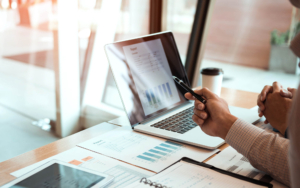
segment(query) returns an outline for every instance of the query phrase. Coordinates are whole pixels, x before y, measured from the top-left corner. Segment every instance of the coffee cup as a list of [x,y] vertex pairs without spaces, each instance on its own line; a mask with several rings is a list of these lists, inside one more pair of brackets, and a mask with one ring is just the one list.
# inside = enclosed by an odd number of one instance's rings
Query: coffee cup
[[218,68],[203,68],[201,71],[202,78],[201,76],[202,84],[202,88],[206,87],[207,88],[211,91],[219,96],[220,96],[221,92],[222,82],[224,73],[222,69]]

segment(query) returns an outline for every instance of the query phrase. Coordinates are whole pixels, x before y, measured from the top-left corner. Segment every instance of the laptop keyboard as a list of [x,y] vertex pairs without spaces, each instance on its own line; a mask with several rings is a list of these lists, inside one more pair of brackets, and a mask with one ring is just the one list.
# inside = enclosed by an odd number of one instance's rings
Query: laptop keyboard
[[176,132],[182,134],[198,126],[194,121],[193,123],[192,117],[194,113],[193,112],[194,107],[193,106],[172,116],[166,119],[156,123],[150,126],[153,127],[163,129],[169,131]]

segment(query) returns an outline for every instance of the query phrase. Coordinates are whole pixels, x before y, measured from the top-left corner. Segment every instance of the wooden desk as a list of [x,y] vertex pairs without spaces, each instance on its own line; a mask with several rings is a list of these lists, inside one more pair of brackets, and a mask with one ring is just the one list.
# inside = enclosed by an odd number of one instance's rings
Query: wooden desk
[[[10,175],[10,173],[40,161],[72,148],[76,146],[76,145],[89,139],[105,133],[114,129],[119,126],[113,125],[107,125],[105,126],[95,126],[85,130],[47,145],[23,154],[8,160],[0,163],[0,186],[14,179],[14,176]],[[223,88],[222,90],[221,97],[227,101],[229,105],[234,106],[246,108],[250,109],[256,105],[256,99],[258,94],[250,92],[242,91],[231,89]],[[228,144],[223,144],[219,149],[223,150],[224,148],[228,147]]]

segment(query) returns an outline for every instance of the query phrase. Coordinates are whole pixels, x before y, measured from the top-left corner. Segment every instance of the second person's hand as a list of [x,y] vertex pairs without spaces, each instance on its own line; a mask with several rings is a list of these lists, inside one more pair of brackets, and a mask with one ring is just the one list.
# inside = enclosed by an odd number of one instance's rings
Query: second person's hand
[[[266,85],[258,96],[257,100],[257,104],[259,108],[258,111],[260,117],[264,116],[265,104],[264,104],[266,100],[267,96],[269,93],[273,93],[273,86],[267,85]],[[281,84],[277,82],[275,82],[271,85],[278,85],[279,88],[280,86],[280,95],[283,97],[287,98],[292,99],[295,94],[296,90],[297,89],[288,87],[287,90],[283,88]],[[265,120],[265,123],[268,123],[268,120]]]

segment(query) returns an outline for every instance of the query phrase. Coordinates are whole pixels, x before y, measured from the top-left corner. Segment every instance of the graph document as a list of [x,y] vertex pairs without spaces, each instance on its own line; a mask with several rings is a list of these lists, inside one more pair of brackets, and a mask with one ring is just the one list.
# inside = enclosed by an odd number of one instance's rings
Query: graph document
[[111,175],[115,177],[113,182],[106,187],[115,188],[119,187],[121,188],[131,184],[139,180],[144,177],[149,177],[155,174],[150,172],[128,164],[119,161],[87,150],[77,147],[74,148],[67,151],[44,160],[22,169],[13,173],[14,176],[19,177],[40,166],[54,159],[70,163],[71,164],[80,166],[88,169],[93,170]]
[[149,41],[135,44],[123,47],[126,59],[130,68],[132,75],[144,112],[146,116],[155,112],[161,109],[165,108],[174,104],[180,102],[179,96],[175,83],[172,78],[172,74],[170,68],[162,43],[160,39],[158,39]]
[[169,166],[183,157],[188,157],[201,162],[209,157],[219,150],[210,150],[202,149],[191,146],[181,144],[171,141],[164,139],[135,132],[130,129],[126,128],[119,128],[95,138],[89,140],[85,142],[78,145],[79,146],[98,153],[130,163],[155,172],[159,172]]
[[249,163],[248,159],[241,154],[237,152],[234,148],[230,147],[228,147],[222,151],[216,156],[207,162],[207,163],[212,165],[218,168],[242,175],[251,178],[258,180],[259,180],[266,174],[256,169]]

